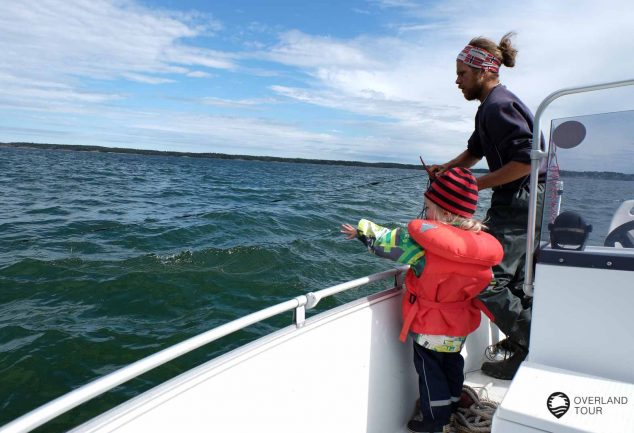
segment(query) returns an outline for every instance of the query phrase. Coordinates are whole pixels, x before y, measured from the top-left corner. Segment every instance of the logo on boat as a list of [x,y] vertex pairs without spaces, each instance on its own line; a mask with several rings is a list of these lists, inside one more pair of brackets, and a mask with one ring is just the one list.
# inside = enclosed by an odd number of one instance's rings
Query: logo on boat
[[561,418],[570,408],[570,399],[565,393],[561,392],[554,392],[548,397],[547,402],[547,407],[551,414],[557,418]]
[[[575,415],[589,416],[604,415],[618,406],[623,407],[629,405],[629,399],[626,395],[621,396],[613,395],[609,396],[587,395],[573,395],[572,399],[562,392],[554,392],[547,398],[547,407],[551,414],[559,419],[572,407],[572,413]],[[614,417],[614,412],[610,412],[612,413]]]

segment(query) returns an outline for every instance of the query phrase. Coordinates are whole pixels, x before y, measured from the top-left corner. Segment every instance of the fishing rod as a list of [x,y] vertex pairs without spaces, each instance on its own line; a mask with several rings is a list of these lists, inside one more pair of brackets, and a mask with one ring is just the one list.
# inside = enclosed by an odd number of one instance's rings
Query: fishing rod
[[[279,203],[290,200],[285,198],[278,198],[276,199],[266,200],[258,202],[234,206],[211,211],[207,211],[195,213],[187,213],[173,218],[179,219],[197,217],[201,217],[212,213],[219,212],[225,213],[249,207],[262,205]],[[339,193],[348,190],[376,186],[389,183],[396,182],[419,177],[419,174],[402,177],[373,181],[355,185],[343,187],[327,191],[319,196],[323,197]],[[105,226],[85,231],[84,233],[93,233],[116,229],[121,225]],[[13,244],[31,242],[39,238],[30,238],[13,241]],[[431,180],[432,174],[422,159],[422,157],[419,157],[424,169]],[[319,191],[313,191],[309,193],[315,193]],[[302,192],[304,195],[306,192]]]
[[[228,212],[256,205],[272,204],[285,201],[288,199],[275,199],[225,208],[214,211],[206,211],[204,212],[185,214],[174,218],[181,218],[200,217],[215,212]],[[391,179],[368,182],[363,184],[343,187],[329,191],[319,196],[322,197],[338,193],[347,190],[379,185],[394,182],[410,179],[420,176],[418,175],[419,174],[410,176],[400,177],[395,179]],[[423,168],[428,176],[428,185],[435,176],[431,171],[424,161],[421,155],[418,155]],[[309,193],[314,193],[319,191],[313,191]]]
[[[402,178],[383,181],[378,181],[372,182],[362,185],[356,187],[368,186],[372,186],[377,185],[383,183],[387,183],[395,181],[409,179],[409,178],[418,177],[418,174],[413,176],[409,176]],[[419,158],[422,165],[428,176],[428,188],[431,181],[435,176],[424,162],[423,158],[419,154]],[[308,236],[303,237],[302,240],[307,240],[322,237],[322,233],[329,233],[333,231],[333,229],[326,229],[326,230],[319,232],[313,234]],[[349,189],[354,187],[347,187],[341,189],[330,191],[332,192],[338,192],[344,189]],[[280,242],[278,243],[271,243],[277,245],[287,245],[287,243]]]
[[[273,204],[289,200],[287,199],[273,199],[252,203],[219,209],[214,211],[205,211],[203,212],[186,214],[175,217],[176,218],[182,218],[199,217],[215,212],[228,212],[256,205]],[[332,195],[344,191],[352,189],[357,189],[365,187],[373,186],[415,178],[421,176],[418,174],[409,176],[401,177],[394,179],[390,179],[368,182],[363,184],[353,185],[331,190],[320,195],[322,197]],[[308,193],[314,193],[318,191],[311,191]],[[306,192],[302,192],[304,195]]]
[[435,177],[427,166],[422,158],[423,157],[419,155],[419,158],[424,169],[427,173],[430,179]]

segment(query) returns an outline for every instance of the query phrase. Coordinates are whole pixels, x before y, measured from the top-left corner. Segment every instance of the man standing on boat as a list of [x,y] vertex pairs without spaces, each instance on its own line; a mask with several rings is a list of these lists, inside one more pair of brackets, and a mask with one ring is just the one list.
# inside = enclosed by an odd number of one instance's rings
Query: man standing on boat
[[[483,363],[482,370],[485,374],[502,379],[511,379],[528,353],[531,316],[530,299],[524,299],[523,287],[527,232],[530,160],[532,141],[533,115],[523,102],[499,82],[499,70],[500,66],[514,67],[517,51],[511,44],[512,33],[507,33],[498,44],[483,37],[474,38],[459,54],[456,63],[456,83],[467,101],[479,100],[480,104],[475,119],[475,129],[468,141],[467,149],[455,158],[443,164],[430,166],[431,175],[440,173],[452,167],[472,167],[485,156],[490,172],[477,178],[478,189],[493,188],[491,204],[485,220],[490,232],[502,244],[505,253],[503,261],[493,269],[495,284],[486,289],[479,297],[492,314],[496,324],[508,337],[505,344],[514,354],[503,361]],[[543,201],[543,184],[540,185],[538,220],[537,231],[540,227],[541,205]]]

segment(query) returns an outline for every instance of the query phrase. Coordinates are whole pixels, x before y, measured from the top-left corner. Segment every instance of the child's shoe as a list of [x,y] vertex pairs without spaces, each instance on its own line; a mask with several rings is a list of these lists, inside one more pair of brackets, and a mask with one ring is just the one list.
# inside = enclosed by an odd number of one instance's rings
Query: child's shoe
[[407,427],[409,432],[414,433],[443,433],[444,425],[435,422],[424,420],[422,415],[419,413],[408,422]]

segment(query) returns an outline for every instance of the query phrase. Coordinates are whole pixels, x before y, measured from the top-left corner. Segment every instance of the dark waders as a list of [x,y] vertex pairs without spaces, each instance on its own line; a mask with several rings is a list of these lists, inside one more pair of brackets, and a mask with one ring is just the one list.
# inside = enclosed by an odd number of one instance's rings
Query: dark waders
[[[530,304],[524,297],[523,289],[528,217],[528,186],[516,192],[494,191],[485,223],[488,227],[488,232],[495,237],[502,244],[504,251],[503,261],[493,269],[496,285],[488,288],[480,294],[479,298],[491,312],[499,329],[513,341],[528,349],[531,319],[531,307],[524,308],[523,304]],[[539,240],[541,230],[541,220],[544,196],[544,184],[539,184],[538,206],[536,226],[536,239]]]

